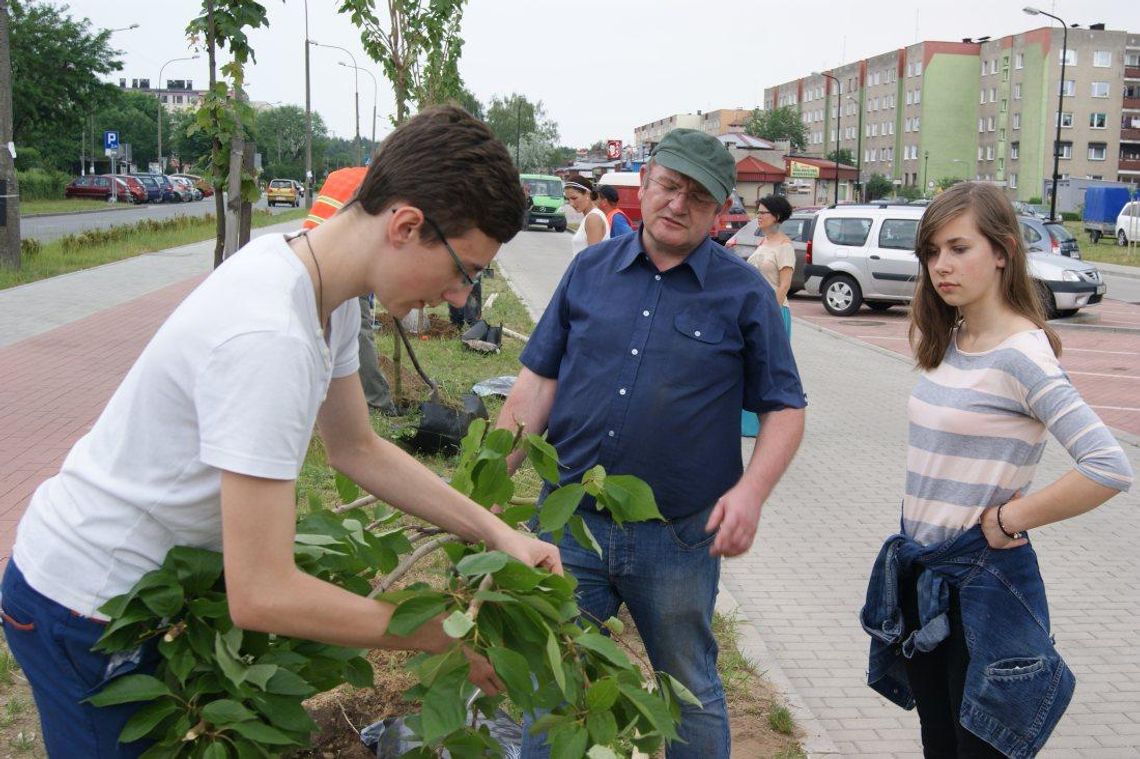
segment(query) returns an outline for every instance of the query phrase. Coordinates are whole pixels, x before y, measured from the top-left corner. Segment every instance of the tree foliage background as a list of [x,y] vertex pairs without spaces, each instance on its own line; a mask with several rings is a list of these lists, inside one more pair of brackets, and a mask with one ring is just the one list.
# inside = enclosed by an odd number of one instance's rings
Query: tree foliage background
[[788,140],[794,152],[805,149],[807,142],[806,129],[797,111],[789,105],[771,110],[755,109],[745,126],[745,132],[752,136],[773,141],[780,140]]

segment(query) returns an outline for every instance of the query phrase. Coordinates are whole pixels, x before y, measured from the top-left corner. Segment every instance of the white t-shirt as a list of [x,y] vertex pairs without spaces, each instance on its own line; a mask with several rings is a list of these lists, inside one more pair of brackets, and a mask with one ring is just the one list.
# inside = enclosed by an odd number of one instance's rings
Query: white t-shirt
[[293,480],[300,472],[320,408],[332,378],[350,375],[358,369],[358,298],[348,299],[332,313],[329,345],[322,337],[311,278],[282,235],[267,235],[250,243],[221,266],[185,299],[152,338],[90,431],[71,449],[59,473],[38,487],[18,528],[12,556],[34,589],[73,611],[98,618],[97,607],[131,588],[144,573],[158,567],[171,547],[179,545],[221,550],[220,482],[222,470],[277,480]]
[[602,220],[604,227],[604,232],[601,240],[609,239],[610,228],[608,220],[604,212],[595,207],[586,214],[572,238],[572,254],[576,256],[580,252],[587,247],[587,243],[586,220],[591,216],[596,215]]

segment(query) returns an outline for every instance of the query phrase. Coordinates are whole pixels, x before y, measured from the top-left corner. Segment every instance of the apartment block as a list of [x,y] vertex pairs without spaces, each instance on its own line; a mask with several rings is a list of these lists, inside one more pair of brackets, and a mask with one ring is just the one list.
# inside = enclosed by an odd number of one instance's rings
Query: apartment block
[[673,114],[643,125],[637,126],[634,130],[635,150],[639,153],[647,153],[653,149],[666,133],[676,128],[682,128],[701,129],[701,115],[700,111],[696,114]]
[[150,79],[132,79],[128,88],[128,80],[120,77],[119,84],[121,89],[129,89],[142,92],[156,96],[164,109],[171,112],[193,110],[197,110],[207,91],[193,89],[193,80],[180,80],[168,79],[165,88],[151,88]]
[[[1058,173],[1062,178],[1083,177],[1140,183],[1140,35],[1100,28],[1068,30],[1066,41],[1060,28],[1045,27],[1006,37],[955,42],[924,41],[827,71],[833,78],[813,74],[765,89],[765,108],[794,106],[807,129],[807,153],[824,157],[838,145],[856,156],[863,180],[877,172],[899,185],[922,187],[927,194],[941,177],[972,178],[1005,186],[1011,198],[1025,199],[1043,196],[1053,173],[1053,153],[1058,118],[1061,126]],[[1058,98],[1064,97],[1058,117]]]

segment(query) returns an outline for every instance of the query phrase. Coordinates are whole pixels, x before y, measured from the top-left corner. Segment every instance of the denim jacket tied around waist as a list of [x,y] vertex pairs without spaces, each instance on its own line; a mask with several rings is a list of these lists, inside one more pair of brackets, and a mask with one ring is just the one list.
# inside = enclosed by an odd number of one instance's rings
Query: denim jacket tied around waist
[[[1014,549],[994,550],[989,547],[978,525],[957,537],[940,544],[925,546],[902,534],[893,535],[883,544],[872,570],[860,623],[871,638],[868,672],[868,685],[905,710],[915,707],[902,658],[932,650],[948,636],[950,588],[957,588],[965,637],[970,657],[959,719],[967,729],[1010,757],[1032,757],[1040,750],[1067,707],[1075,688],[1075,677],[1055,649],[1050,631],[1046,596],[1035,553],[1030,544]],[[901,577],[916,577],[920,625],[918,630],[906,630],[899,601]]]

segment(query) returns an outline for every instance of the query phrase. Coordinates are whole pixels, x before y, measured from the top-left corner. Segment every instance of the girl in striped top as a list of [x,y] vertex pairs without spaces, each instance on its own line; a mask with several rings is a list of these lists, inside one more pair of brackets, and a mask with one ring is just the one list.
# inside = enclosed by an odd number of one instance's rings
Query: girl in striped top
[[[1026,530],[1070,518],[1095,508],[1131,485],[1132,470],[1119,444],[1070,383],[1057,361],[1062,349],[1058,335],[1046,325],[1036,287],[1028,272],[1028,263],[1015,212],[1002,192],[991,185],[960,183],[941,194],[927,208],[919,228],[916,252],[921,266],[911,313],[910,340],[922,375],[908,402],[909,441],[902,523],[904,534],[927,546],[950,540],[979,524],[987,542],[992,549],[1013,549],[1027,543]],[[958,709],[968,650],[953,643],[963,635],[960,627],[933,652],[913,657],[908,666],[927,750],[958,746],[957,756],[1001,756],[958,724]],[[1029,491],[1049,431],[1074,458],[1075,468],[1054,482]],[[902,588],[904,598],[914,589]]]

